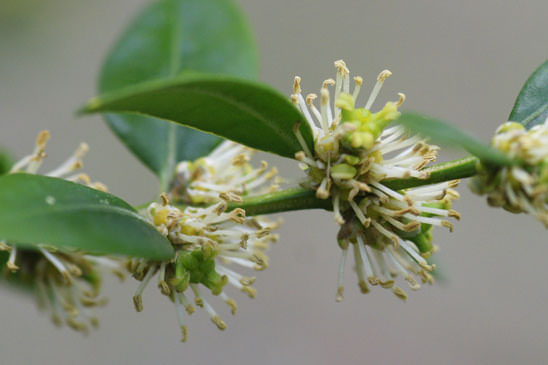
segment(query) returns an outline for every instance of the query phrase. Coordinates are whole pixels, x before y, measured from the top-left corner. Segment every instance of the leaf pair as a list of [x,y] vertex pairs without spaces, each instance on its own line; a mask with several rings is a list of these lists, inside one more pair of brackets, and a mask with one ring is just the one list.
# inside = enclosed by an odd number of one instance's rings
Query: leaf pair
[[[216,74],[228,74],[248,79],[256,78],[258,66],[256,48],[247,22],[237,7],[231,1],[221,0],[198,1],[192,0],[161,0],[155,2],[141,12],[130,25],[107,57],[101,72],[99,86],[100,92],[105,93],[152,80],[170,79],[186,71],[191,70]],[[222,140],[215,136],[165,122],[148,116],[132,114],[107,114],[105,118],[109,126],[120,139],[143,163],[159,176],[164,186],[170,179],[177,161],[195,159],[208,153]]]
[[[153,117],[192,127],[230,139],[257,149],[291,158],[301,147],[291,131],[292,127],[303,118],[285,97],[264,85],[240,79],[209,75],[195,74],[129,86],[120,90],[93,99],[80,111],[84,113],[105,112],[125,112],[136,113],[132,116],[124,115],[126,127],[117,129],[129,129],[132,125],[140,130],[162,131],[166,128],[174,128],[173,124],[166,124],[160,129],[155,129],[163,123],[156,120],[152,121],[149,117]],[[398,121],[416,132],[431,137],[433,141],[441,144],[461,147],[488,164],[506,165],[515,163],[497,150],[454,127],[436,119],[413,113],[404,113]],[[510,116],[510,120],[519,121],[529,128],[543,122],[548,116],[548,61],[533,73],[520,92]],[[310,149],[313,144],[313,137],[310,129],[306,123],[302,123],[299,129]],[[138,155],[143,153],[143,149],[132,147],[132,138],[125,138],[125,143],[136,150]],[[207,153],[198,147],[197,151],[202,154]],[[199,142],[202,147],[208,145],[204,142]],[[196,158],[187,153],[184,157]],[[114,116],[108,117],[111,124]],[[207,135],[197,134],[205,139]],[[132,118],[140,119],[137,123]],[[186,143],[181,137],[181,143]]]
[[[218,74],[228,74],[247,79],[255,78],[257,71],[257,52],[247,22],[231,0],[158,0],[148,7],[133,21],[106,59],[100,78],[100,91],[106,92],[154,80],[171,80],[190,70]],[[172,245],[149,224],[128,204],[114,196],[63,180],[34,175],[16,174],[0,177],[0,238],[22,245],[45,244],[63,249],[80,249],[88,252],[146,257],[152,259],[167,259],[173,254]],[[216,136],[147,116],[132,114],[108,114],[105,119],[111,128],[133,153],[160,177],[163,190],[167,187],[178,161],[195,159],[210,152],[222,139]],[[210,116],[216,116],[217,112],[206,106],[203,110]],[[8,169],[0,158],[0,172]],[[184,98],[169,103],[179,104]]]

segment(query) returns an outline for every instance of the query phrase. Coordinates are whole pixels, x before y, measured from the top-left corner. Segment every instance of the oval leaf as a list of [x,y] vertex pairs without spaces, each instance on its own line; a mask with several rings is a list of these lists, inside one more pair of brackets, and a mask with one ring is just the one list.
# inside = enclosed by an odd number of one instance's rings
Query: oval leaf
[[544,123],[548,115],[548,59],[531,75],[522,88],[517,98],[509,118],[510,121],[514,121],[522,123],[528,129],[536,125]]
[[[286,97],[266,85],[240,79],[219,76],[197,75],[183,75],[176,79],[151,82],[127,88],[123,90],[91,99],[80,111],[84,113],[107,112],[134,112],[167,120],[209,132],[257,149],[278,154],[285,157],[294,158],[294,153],[303,150],[293,131],[293,127],[303,119],[302,115]],[[313,135],[308,123],[300,123],[300,131],[309,148],[313,151]]]
[[[101,93],[108,92],[146,81],[172,77],[186,70],[194,70],[211,73],[226,74],[253,79],[257,74],[257,56],[256,47],[247,23],[237,6],[232,1],[224,0],[197,1],[193,0],[162,0],[154,3],[145,9],[131,24],[109,54],[103,66],[100,77],[99,88]],[[174,171],[175,163],[182,160],[192,160],[207,154],[219,144],[221,139],[215,136],[184,127],[166,123],[151,117],[127,114],[107,114],[105,118],[109,126],[125,145],[146,165],[166,182]]]
[[124,201],[114,196],[82,185],[50,177],[17,173],[0,176],[0,239],[28,246],[44,244],[64,249],[79,249],[90,253],[128,255],[161,260],[170,258],[174,253],[169,241]]
[[414,132],[430,138],[436,143],[448,146],[460,147],[477,157],[484,162],[499,165],[508,165],[513,163],[512,160],[499,151],[489,146],[458,129],[437,119],[413,113],[406,112],[401,115],[397,122],[407,127]]

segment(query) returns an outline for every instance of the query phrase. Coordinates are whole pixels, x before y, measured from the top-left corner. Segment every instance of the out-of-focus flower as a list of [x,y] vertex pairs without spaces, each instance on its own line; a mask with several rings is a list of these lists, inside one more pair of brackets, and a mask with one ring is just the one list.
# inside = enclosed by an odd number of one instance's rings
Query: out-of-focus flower
[[471,189],[478,194],[487,195],[487,200],[489,205],[503,208],[514,213],[528,213],[534,216],[548,228],[548,119],[543,124],[535,126],[529,130],[519,123],[511,122],[505,123],[498,128],[492,140],[492,146],[501,151],[511,158],[522,163],[510,166],[501,166],[479,165],[478,175],[471,181]]
[[[37,250],[23,249],[10,242],[0,241],[0,250],[9,252],[9,257],[6,263],[5,270],[6,275],[18,275],[23,282],[27,282],[33,286],[40,307],[48,311],[54,323],[58,325],[66,324],[76,330],[87,333],[90,326],[95,327],[99,324],[90,307],[106,304],[106,299],[100,297],[101,275],[106,272],[111,272],[123,278],[122,266],[116,260],[104,257],[97,257],[78,252],[61,252],[54,248],[39,244]],[[86,174],[76,173],[82,166],[82,159],[89,148],[84,142],[78,148],[75,153],[57,168],[44,175],[60,178],[86,185],[106,192],[106,187],[100,183],[92,183],[90,179]],[[11,169],[10,173],[24,172],[33,174],[37,174],[45,156],[45,146],[50,136],[49,132],[41,131],[37,138],[33,153],[16,162]]]
[[260,167],[255,168],[249,162],[255,150],[230,141],[224,141],[208,155],[193,161],[184,161],[177,164],[176,175],[171,195],[174,200],[190,204],[213,204],[219,201],[220,194],[229,199],[238,199],[237,197],[256,195],[276,191],[279,187],[280,179],[276,168],[268,169],[267,161],[262,161]]

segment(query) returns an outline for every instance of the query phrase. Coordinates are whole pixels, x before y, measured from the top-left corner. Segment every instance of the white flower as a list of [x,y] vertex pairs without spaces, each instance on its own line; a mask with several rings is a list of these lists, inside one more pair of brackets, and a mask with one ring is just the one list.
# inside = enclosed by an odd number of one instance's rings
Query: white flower
[[339,265],[339,272],[337,301],[342,301],[344,293],[343,278],[348,247],[352,244],[359,286],[363,293],[369,292],[367,281],[371,285],[380,285],[384,288],[391,289],[400,298],[406,301],[407,295],[404,290],[394,284],[394,278],[399,275],[407,281],[412,290],[417,290],[421,287],[417,279],[429,284],[433,284],[433,278],[429,273],[435,268],[425,260],[438,249],[432,242],[431,229],[435,226],[445,227],[452,231],[453,225],[446,219],[450,217],[460,219],[460,215],[450,208],[452,201],[458,198],[458,193],[451,188],[457,186],[458,180],[396,192],[384,187],[365,197],[353,213],[359,222],[351,218],[340,229],[338,239],[342,252]]
[[176,251],[174,259],[164,262],[152,262],[142,259],[129,260],[128,269],[141,282],[134,296],[134,303],[137,310],[142,311],[142,292],[153,277],[158,273],[158,285],[164,295],[170,296],[175,304],[179,323],[182,330],[184,343],[187,337],[187,328],[184,323],[183,308],[191,315],[195,310],[188,296],[188,291],[192,292],[195,304],[206,309],[212,322],[221,330],[226,329],[226,324],[203,295],[200,285],[208,289],[213,295],[218,296],[231,308],[232,314],[236,314],[236,302],[226,294],[224,287],[227,283],[252,298],[256,296],[256,291],[251,285],[256,281],[254,277],[242,275],[228,266],[233,263],[245,269],[264,270],[268,265],[268,259],[264,252],[271,242],[275,242],[278,236],[271,233],[280,225],[263,217],[246,218],[243,209],[235,209],[226,213],[227,202],[221,199],[218,203],[206,208],[187,207],[181,210],[169,204],[165,195],[163,204],[152,203],[147,209],[145,215],[156,228],[170,240]]
[[[349,88],[349,71],[342,59],[334,63],[338,71],[336,81],[329,79],[324,81],[321,91],[321,112],[314,105],[315,94],[308,94],[305,99],[301,94],[300,77],[295,77],[293,100],[315,133],[315,151],[310,151],[296,127],[295,132],[303,147],[303,151],[296,154],[296,158],[304,164],[303,168],[308,172],[310,178],[308,184],[315,188],[319,198],[326,199],[331,196],[335,207],[335,218],[341,225],[343,221],[338,211],[344,195],[346,201],[350,202],[360,193],[368,193],[375,189],[379,182],[386,179],[415,177],[421,179],[429,178],[429,172],[420,170],[436,158],[438,147],[427,144],[424,138],[410,135],[403,126],[386,127],[400,115],[397,109],[405,100],[405,96],[400,93],[398,102],[387,102],[382,110],[371,114],[370,109],[385,81],[391,74],[387,69],[381,72],[364,108],[356,109],[354,105],[364,80],[360,77],[355,77],[355,87],[351,96]],[[335,98],[332,104],[328,87],[335,84]]]
[[[265,217],[246,217],[244,210],[239,208],[227,211],[229,202],[241,202],[243,197],[270,192],[278,189],[277,168],[267,171],[267,164],[263,161],[258,169],[249,164],[253,150],[226,140],[208,155],[193,161],[182,161],[177,166],[175,180],[169,196],[162,195],[162,204],[152,203],[143,214],[158,230],[170,240],[176,252],[174,259],[163,262],[151,262],[147,260],[131,260],[128,264],[129,271],[141,282],[134,296],[134,303],[137,310],[142,311],[142,293],[148,282],[158,273],[158,284],[163,294],[169,296],[175,304],[183,342],[187,339],[184,311],[191,315],[195,310],[188,296],[193,296],[196,305],[205,308],[211,320],[219,329],[224,330],[227,326],[203,294],[204,287],[215,296],[219,296],[231,309],[232,314],[236,314],[237,304],[225,291],[226,284],[254,298],[257,290],[251,286],[256,278],[239,273],[231,266],[238,266],[244,270],[265,270],[268,266],[268,258],[264,252],[272,242],[276,242],[279,237],[271,232],[278,228],[280,223],[272,221]],[[184,204],[181,208],[171,205],[170,200]]]
[[237,197],[256,195],[278,190],[281,180],[277,175],[277,168],[268,169],[268,165],[265,161],[261,161],[261,167],[253,168],[249,162],[255,150],[230,141],[224,141],[208,155],[195,161],[184,161],[177,164],[176,175],[171,195],[172,199],[194,204],[212,204],[218,202],[220,193],[231,199],[238,199]]
[[[113,259],[102,257],[97,257],[75,252],[62,252],[44,245],[38,245],[38,250],[32,250],[19,248],[13,243],[1,241],[0,250],[9,252],[9,257],[5,267],[13,275],[17,275],[24,282],[28,282],[34,287],[39,306],[49,312],[54,323],[60,325],[64,323],[76,330],[88,333],[90,325],[95,328],[99,322],[89,307],[106,304],[106,299],[99,297],[102,273],[111,272],[123,278],[120,263]],[[75,153],[57,168],[44,175],[60,178],[79,183],[105,191],[106,187],[100,183],[92,183],[87,175],[74,173],[82,167],[82,160],[89,147],[83,142],[78,148]],[[50,136],[48,131],[41,131],[38,136],[33,153],[14,164],[9,173],[23,172],[33,174],[37,174],[44,158],[46,157],[45,150],[46,143]]]
[[[370,110],[385,81],[392,74],[387,69],[381,72],[363,108],[355,108],[363,83],[362,77],[354,77],[355,88],[350,92],[350,73],[343,60],[335,61],[337,72],[336,80],[329,79],[324,82],[320,92],[320,110],[314,104],[316,94],[301,95],[301,77],[295,77],[292,100],[304,116],[314,135],[314,150],[309,149],[297,126],[293,129],[304,150],[295,155],[309,176],[304,185],[316,190],[316,196],[321,199],[332,198],[335,221],[340,224],[339,243],[343,251],[340,262],[338,300],[342,300],[343,294],[342,280],[348,247],[352,243],[358,279],[362,292],[368,292],[366,277],[370,284],[391,288],[398,297],[406,299],[406,294],[400,287],[393,287],[393,276],[401,274],[415,291],[420,286],[415,276],[419,277],[425,282],[433,282],[432,276],[428,272],[434,269],[423,259],[434,251],[430,230],[435,225],[453,228],[447,217],[459,218],[458,213],[450,209],[451,201],[459,196],[450,188],[458,185],[457,181],[398,191],[389,188],[384,182],[396,178],[426,179],[431,175],[423,167],[436,159],[439,148],[428,144],[424,138],[418,135],[411,136],[402,125],[388,126],[400,116],[398,109],[405,100],[405,95],[400,93],[398,101],[386,103],[380,111],[373,113]],[[330,97],[329,86],[334,86],[334,99]]]
[[471,187],[477,194],[486,194],[489,204],[493,206],[502,206],[507,210],[515,213],[526,212],[538,218],[548,229],[548,118],[543,124],[535,126],[529,130],[519,123],[508,122],[500,126],[492,140],[492,145],[511,158],[521,162],[515,165],[498,167],[485,165],[481,166],[478,174],[472,182]]

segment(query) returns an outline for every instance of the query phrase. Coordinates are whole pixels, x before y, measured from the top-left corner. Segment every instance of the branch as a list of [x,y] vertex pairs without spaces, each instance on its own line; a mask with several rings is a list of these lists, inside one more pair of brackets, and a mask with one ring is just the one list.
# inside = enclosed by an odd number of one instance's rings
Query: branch
[[[300,187],[295,187],[271,193],[245,198],[242,203],[230,203],[228,209],[242,208],[246,211],[246,215],[250,216],[298,210],[317,209],[332,210],[332,204],[331,199],[318,199],[315,195],[315,190],[308,189]],[[398,190],[404,189],[474,176],[476,173],[476,167],[478,160],[476,157],[471,156],[452,161],[435,165],[425,170],[430,172],[430,177],[427,179],[418,179],[414,178],[402,179],[393,179],[381,182],[391,189]]]

